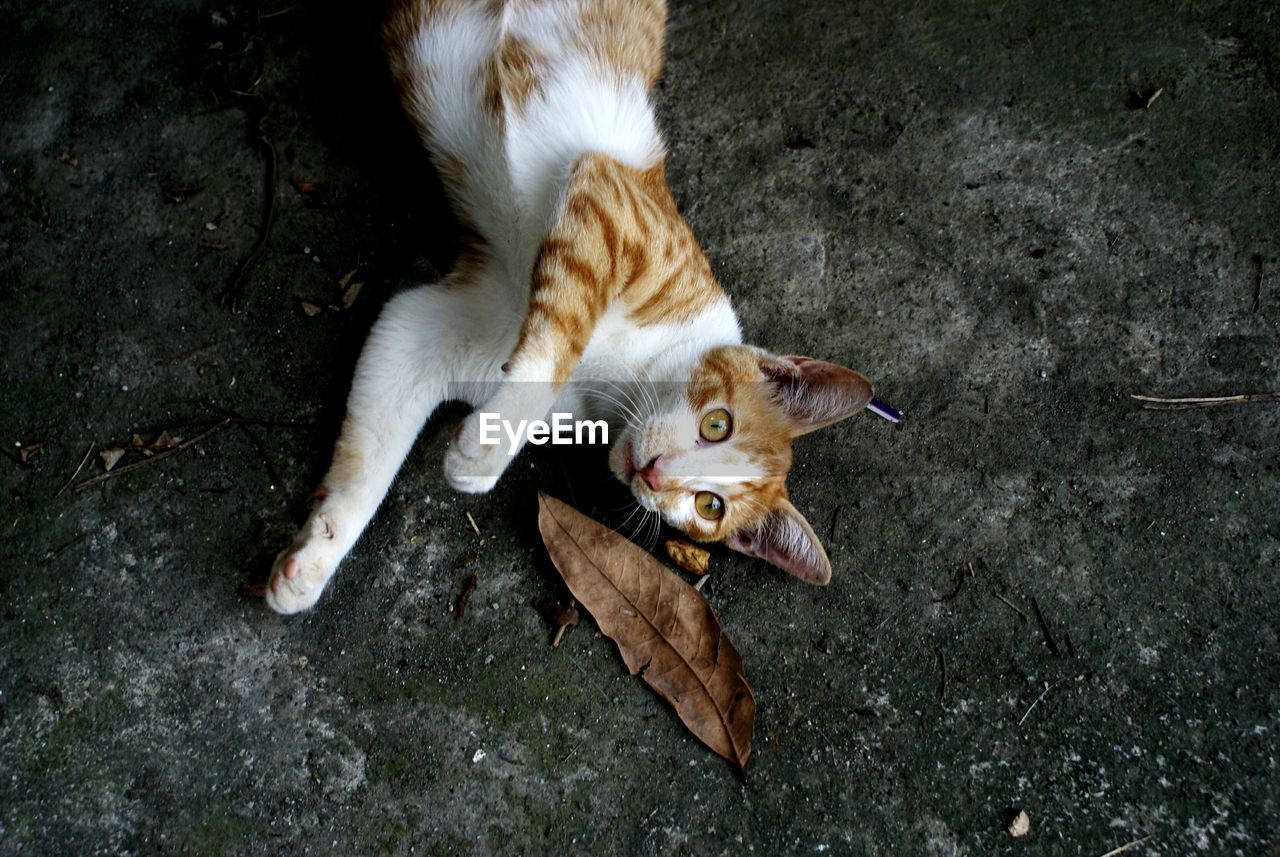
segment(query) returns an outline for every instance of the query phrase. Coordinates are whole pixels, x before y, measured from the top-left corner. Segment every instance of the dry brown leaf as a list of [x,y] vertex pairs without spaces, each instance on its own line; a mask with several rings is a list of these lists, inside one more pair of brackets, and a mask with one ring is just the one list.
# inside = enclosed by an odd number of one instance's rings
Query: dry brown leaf
[[534,607],[548,623],[555,627],[569,626],[577,624],[579,617],[578,611],[573,603],[565,604],[544,599],[538,599],[533,602]]
[[166,429],[160,433],[160,435],[150,444],[150,448],[154,450],[164,450],[171,449],[177,446],[177,442]]
[[313,317],[317,315],[322,311],[321,307],[307,301],[301,301],[300,304],[302,310],[307,317]]
[[101,451],[99,454],[103,462],[105,471],[110,471],[119,461],[124,454],[124,450],[118,447],[114,447]]
[[724,634],[710,606],[699,594],[637,545],[558,500],[540,492],[539,529],[553,561],[575,598],[595,619],[601,631],[615,641],[630,672],[640,676],[670,703],[690,731],[717,753],[743,768],[750,757],[755,708],[754,696],[744,676],[741,657]]
[[185,201],[189,198],[198,194],[204,189],[200,186],[175,186],[163,189],[163,195],[166,201],[175,204],[179,204]]
[[685,571],[697,575],[704,575],[709,571],[710,552],[691,543],[675,539],[669,539],[664,543],[668,555],[676,565]]
[[341,298],[343,309],[349,309],[354,303],[363,285],[363,281],[356,281],[347,286]]
[[260,598],[265,596],[267,585],[267,581],[245,581],[240,588],[240,595],[243,597],[255,597]]
[[296,176],[291,176],[290,182],[299,193],[304,195],[313,192],[316,188],[315,183],[304,180]]
[[572,598],[567,605],[542,599],[538,599],[533,602],[534,607],[555,629],[551,644],[553,648],[557,648],[567,629],[577,624],[579,620],[579,615],[575,602]]

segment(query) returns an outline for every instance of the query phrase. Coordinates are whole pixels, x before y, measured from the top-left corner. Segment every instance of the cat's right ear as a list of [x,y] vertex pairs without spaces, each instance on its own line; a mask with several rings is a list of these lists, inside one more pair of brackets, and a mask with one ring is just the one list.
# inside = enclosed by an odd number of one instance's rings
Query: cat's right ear
[[740,552],[766,561],[807,583],[823,586],[830,581],[832,570],[830,561],[812,528],[800,512],[787,499],[781,499],[766,515],[744,528],[730,534],[724,541],[727,546]]
[[793,436],[801,435],[832,424],[862,411],[873,397],[873,386],[867,378],[854,370],[836,364],[801,356],[772,356],[761,360],[760,369],[771,388],[771,398],[775,405],[783,410],[791,422]]

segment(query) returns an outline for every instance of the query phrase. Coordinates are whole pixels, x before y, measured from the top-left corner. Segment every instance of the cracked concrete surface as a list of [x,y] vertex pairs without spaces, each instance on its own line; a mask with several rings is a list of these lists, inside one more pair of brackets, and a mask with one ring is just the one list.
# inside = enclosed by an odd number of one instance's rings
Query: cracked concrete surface
[[[239,591],[292,535],[332,446],[354,359],[377,309],[398,286],[448,269],[454,233],[444,202],[388,91],[376,41],[380,4],[0,2],[0,410],[11,460],[0,469],[7,511],[0,549],[0,853],[1100,854],[1139,841],[1128,854],[1273,854],[1280,845],[1276,776],[1280,699],[1280,405],[1144,412],[1129,395],[1215,395],[1280,389],[1279,14],[1265,3],[1100,4],[729,1],[673,3],[667,72],[657,95],[675,193],[756,342],[851,363],[908,415],[899,428],[863,417],[800,443],[791,494],[829,544],[836,576],[822,591],[719,551],[706,593],[745,660],[759,703],[754,756],[744,780],[694,742],[587,621],[554,650],[531,600],[562,593],[535,534],[536,489],[565,496],[569,471],[583,502],[622,503],[595,457],[527,453],[491,497],[454,496],[439,468],[456,407],[430,424],[383,508],[314,612],[285,622]],[[237,421],[184,452],[84,490],[59,491],[88,449],[168,431],[186,439],[230,413]],[[252,131],[256,115],[278,158],[274,227],[235,316],[217,303],[258,233],[264,168]],[[350,270],[365,284],[351,310],[339,311],[338,282]],[[1016,842],[1003,831],[1010,810],[1028,811],[1032,833]],[[462,620],[451,610],[468,573],[479,582]]]

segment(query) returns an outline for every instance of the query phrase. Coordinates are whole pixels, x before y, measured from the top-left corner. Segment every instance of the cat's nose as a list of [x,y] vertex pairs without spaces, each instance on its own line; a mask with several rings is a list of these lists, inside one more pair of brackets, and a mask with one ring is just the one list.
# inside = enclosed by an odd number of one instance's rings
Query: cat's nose
[[658,463],[661,455],[652,457],[644,467],[637,470],[637,473],[651,489],[657,491],[660,487],[660,475],[658,467]]

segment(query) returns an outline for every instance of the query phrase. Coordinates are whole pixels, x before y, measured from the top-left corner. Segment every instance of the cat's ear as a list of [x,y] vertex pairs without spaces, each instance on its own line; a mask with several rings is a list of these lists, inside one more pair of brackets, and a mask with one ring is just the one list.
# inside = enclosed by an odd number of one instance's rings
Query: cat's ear
[[827,585],[831,576],[831,564],[815,533],[801,513],[786,499],[781,499],[765,516],[754,523],[729,535],[723,542],[729,547],[750,556],[761,558],[811,585]]
[[772,401],[785,412],[791,421],[793,436],[801,435],[829,425],[862,411],[873,396],[873,384],[858,372],[839,365],[802,356],[768,356],[761,361],[760,368],[771,388]]

